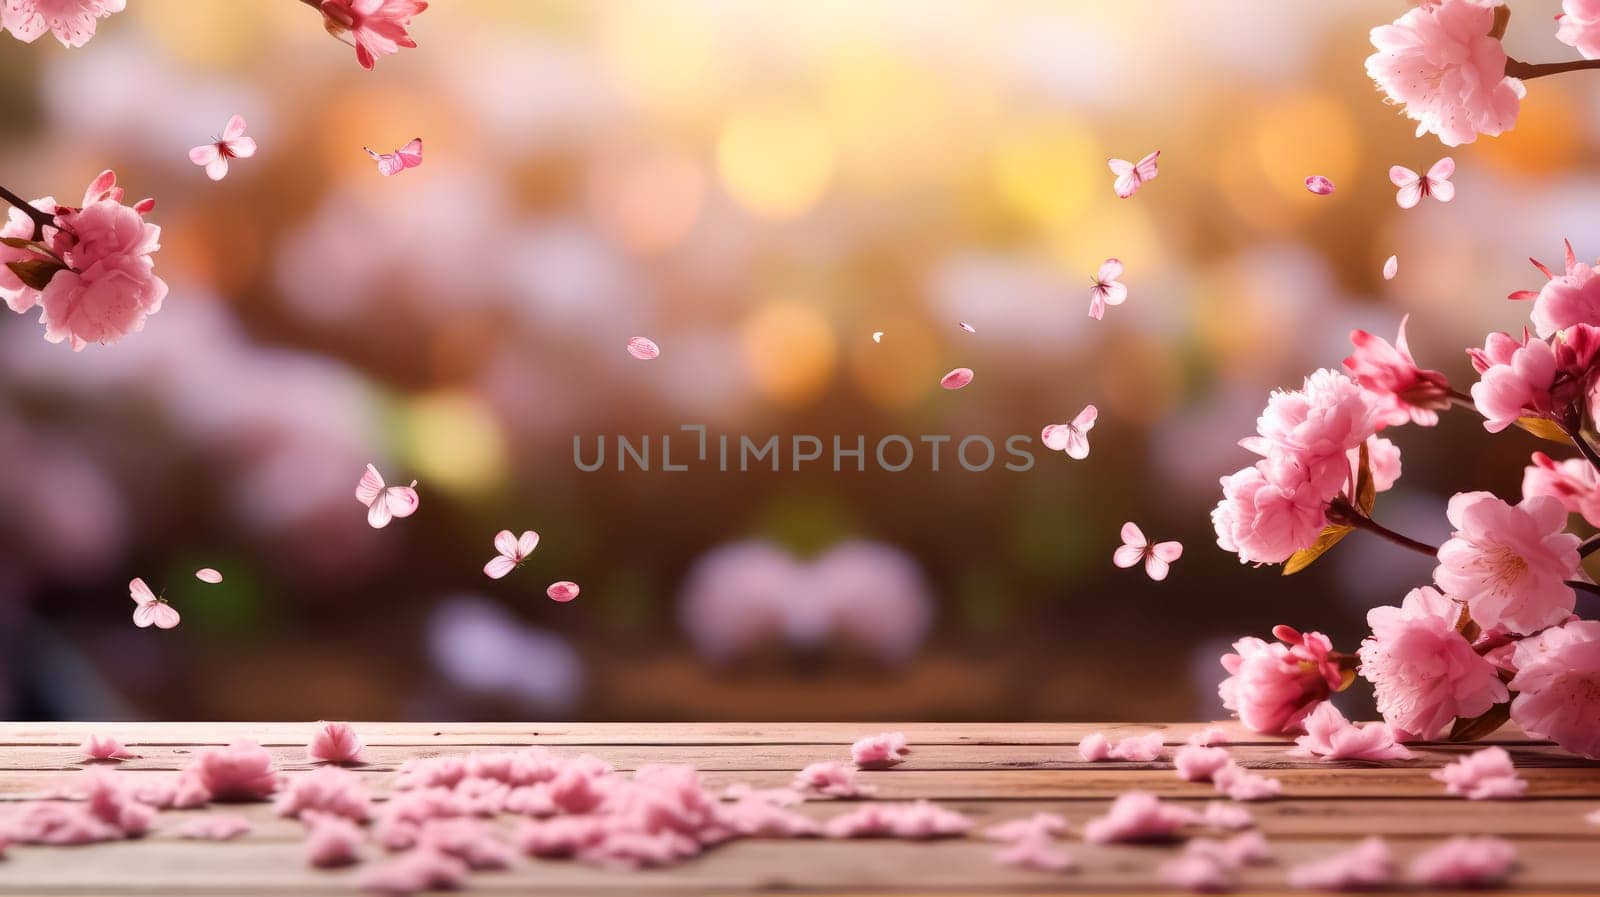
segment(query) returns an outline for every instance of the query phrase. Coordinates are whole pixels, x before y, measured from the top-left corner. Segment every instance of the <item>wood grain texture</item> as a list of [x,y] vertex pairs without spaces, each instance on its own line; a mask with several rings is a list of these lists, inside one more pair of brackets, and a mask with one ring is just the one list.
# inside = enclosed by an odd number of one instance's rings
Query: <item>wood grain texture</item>
[[[1075,745],[1093,730],[1117,737],[1160,729],[1174,746],[1205,724],[419,724],[359,723],[370,763],[356,769],[380,799],[392,791],[393,771],[406,759],[539,743],[561,753],[595,753],[624,771],[658,762],[694,763],[713,787],[744,781],[758,787],[785,786],[798,768],[815,760],[848,758],[848,743],[865,733],[904,730],[914,748],[908,763],[894,770],[861,773],[883,799],[931,798],[969,815],[979,828],[1037,812],[1059,812],[1076,827],[1104,811],[1111,797],[1134,788],[1195,804],[1217,798],[1210,786],[1181,781],[1167,763],[1082,763]],[[1508,748],[1530,784],[1526,801],[1470,802],[1447,797],[1429,772],[1480,745],[1422,745],[1415,760],[1392,763],[1324,763],[1287,756],[1283,739],[1264,738],[1225,722],[1236,760],[1282,780],[1285,798],[1248,806],[1278,854],[1278,862],[1243,872],[1242,891],[1282,891],[1286,865],[1326,855],[1372,833],[1389,838],[1402,862],[1451,834],[1496,834],[1514,841],[1523,860],[1512,884],[1519,891],[1600,892],[1600,827],[1586,824],[1583,815],[1600,808],[1600,768],[1511,729],[1488,740]],[[843,894],[1035,893],[1163,890],[1155,871],[1178,847],[1097,846],[1065,840],[1078,868],[1060,875],[1012,869],[993,862],[994,844],[973,837],[933,843],[749,839],[726,845],[678,867],[640,872],[604,870],[567,862],[524,860],[507,872],[474,874],[470,891],[486,893],[594,895],[785,892]],[[276,817],[266,803],[223,807],[251,819],[254,831],[238,841],[220,844],[183,841],[176,834],[185,822],[211,810],[163,812],[149,836],[137,841],[73,848],[13,846],[0,864],[0,894],[282,895],[354,893],[354,872],[319,872],[304,865],[300,824]],[[114,765],[120,777],[168,776],[206,747],[248,737],[266,744],[285,771],[309,769],[303,747],[312,727],[307,723],[0,723],[0,818],[20,801],[72,786],[84,767],[76,747],[89,732],[117,735],[140,757]],[[853,807],[848,802],[814,800],[797,810],[820,820]]]

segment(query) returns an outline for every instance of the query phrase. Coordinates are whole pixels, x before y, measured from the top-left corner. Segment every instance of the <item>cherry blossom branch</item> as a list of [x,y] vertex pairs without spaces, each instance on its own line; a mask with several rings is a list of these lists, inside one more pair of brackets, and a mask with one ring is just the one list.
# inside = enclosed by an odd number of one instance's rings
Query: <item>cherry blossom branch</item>
[[1590,59],[1550,63],[1527,63],[1508,57],[1505,72],[1506,76],[1527,80],[1573,71],[1591,69],[1600,69],[1600,59]]
[[3,187],[0,187],[0,198],[29,216],[34,221],[33,241],[39,241],[43,239],[43,229],[47,226],[54,226],[54,216],[39,209],[20,197]]
[[1600,454],[1583,436],[1580,429],[1574,426],[1567,426],[1563,425],[1562,429],[1578,449],[1596,470],[1600,472]]
[[1385,527],[1357,509],[1344,497],[1340,496],[1334,499],[1327,510],[1326,515],[1329,522],[1346,525],[1371,532],[1393,543],[1417,552],[1433,556],[1437,556],[1438,548],[1408,537]]
[[1600,549],[1600,534],[1596,534],[1591,536],[1580,544],[1578,548],[1580,556],[1585,557]]

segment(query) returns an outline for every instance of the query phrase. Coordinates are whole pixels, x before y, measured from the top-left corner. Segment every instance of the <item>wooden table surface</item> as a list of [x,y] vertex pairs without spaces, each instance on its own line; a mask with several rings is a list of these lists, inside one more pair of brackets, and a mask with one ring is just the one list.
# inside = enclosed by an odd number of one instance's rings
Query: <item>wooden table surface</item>
[[[1174,747],[1203,724],[426,724],[358,723],[370,763],[358,770],[378,796],[391,790],[396,766],[406,758],[535,744],[598,755],[623,770],[655,762],[694,763],[710,785],[786,786],[797,769],[817,760],[848,759],[848,745],[863,734],[903,730],[914,750],[908,762],[894,770],[861,773],[882,800],[928,798],[972,816],[978,827],[970,837],[940,842],[808,839],[735,841],[675,867],[635,872],[598,869],[571,862],[525,860],[510,871],[473,874],[470,891],[570,895],[791,891],[817,893],[1017,893],[1160,890],[1155,868],[1178,851],[1171,846],[1094,846],[1075,839],[1062,842],[1079,864],[1074,872],[1050,873],[997,866],[994,845],[974,836],[984,826],[1042,811],[1061,813],[1075,826],[1104,811],[1111,797],[1135,787],[1196,804],[1216,797],[1209,785],[1180,781],[1168,762],[1084,764],[1075,745],[1093,730],[1117,737],[1159,729]],[[1401,861],[1452,834],[1497,834],[1515,842],[1523,862],[1512,883],[1519,891],[1600,893],[1600,827],[1585,823],[1584,815],[1600,808],[1600,768],[1507,728],[1480,745],[1415,745],[1416,760],[1381,763],[1312,762],[1288,757],[1283,744],[1222,722],[1236,760],[1282,780],[1282,799],[1248,805],[1280,859],[1273,864],[1242,872],[1242,890],[1282,890],[1285,865],[1324,856],[1372,833],[1388,837]],[[164,811],[151,834],[139,840],[72,848],[13,846],[0,864],[0,894],[304,894],[353,892],[355,870],[319,871],[304,864],[299,824],[275,817],[269,803],[227,806],[252,820],[255,830],[237,841],[216,843],[181,841],[176,830],[197,811]],[[0,807],[70,784],[81,766],[78,745],[89,732],[118,735],[141,758],[120,763],[118,775],[153,775],[178,769],[201,747],[249,737],[269,747],[283,770],[307,769],[304,751],[310,723],[0,723]],[[1483,744],[1504,745],[1529,783],[1527,799],[1506,803],[1449,798],[1429,771]],[[821,819],[849,809],[852,804],[815,800],[798,809]]]

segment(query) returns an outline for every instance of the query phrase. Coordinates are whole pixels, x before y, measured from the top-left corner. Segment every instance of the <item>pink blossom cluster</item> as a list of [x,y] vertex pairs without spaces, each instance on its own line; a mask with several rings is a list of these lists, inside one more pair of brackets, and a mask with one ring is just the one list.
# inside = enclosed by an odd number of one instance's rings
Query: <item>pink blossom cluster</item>
[[1394,759],[1409,759],[1412,755],[1408,749],[1397,743],[1395,734],[1386,723],[1371,723],[1360,725],[1352,723],[1330,702],[1322,702],[1303,721],[1307,733],[1296,738],[1296,747],[1290,754],[1327,760],[1361,760],[1378,761]]
[[[1211,513],[1219,547],[1238,554],[1243,563],[1278,564],[1313,544],[1327,523],[1328,504],[1342,493],[1353,493],[1356,480],[1351,455],[1376,434],[1383,421],[1377,402],[1353,377],[1325,368],[1307,376],[1301,389],[1274,391],[1257,423],[1257,436],[1242,440],[1240,445],[1262,457],[1260,461],[1222,479],[1223,499]],[[1368,453],[1383,458],[1384,478],[1391,486],[1399,471],[1399,451],[1384,440],[1375,440]]]
[[883,769],[903,763],[909,751],[905,734],[898,732],[886,732],[863,737],[852,744],[851,749],[852,760],[860,769]]
[[[91,343],[109,344],[143,328],[146,318],[160,310],[169,288],[154,272],[152,253],[159,249],[160,227],[146,222],[143,216],[155,206],[151,198],[126,206],[114,172],[108,170],[100,174],[87,188],[81,209],[62,206],[47,196],[31,204],[52,216],[52,224],[43,229],[43,240],[26,248],[10,245],[0,246],[0,298],[19,315],[39,306],[47,342],[68,342],[76,352]],[[28,241],[34,235],[34,221],[20,210],[11,209],[0,237]],[[21,262],[43,266],[26,282],[14,266]]]
[[1359,649],[1361,675],[1373,684],[1379,712],[1402,740],[1436,738],[1458,718],[1475,718],[1510,697],[1496,667],[1478,653],[1459,627],[1466,607],[1429,586],[1412,590],[1399,607],[1382,606],[1369,611],[1367,620],[1372,632]]
[[1370,37],[1376,52],[1366,59],[1366,70],[1391,102],[1403,106],[1404,115],[1417,122],[1416,136],[1432,132],[1448,147],[1474,142],[1479,134],[1494,136],[1513,128],[1525,90],[1520,80],[1506,76],[1507,58],[1498,35],[1493,35],[1497,2],[1487,3],[1480,0],[1440,0],[1415,6],[1391,24],[1373,28]]
[[1158,759],[1163,750],[1163,738],[1160,732],[1152,732],[1111,742],[1103,733],[1093,732],[1083,737],[1079,746],[1079,754],[1086,762],[1100,762],[1110,760],[1119,760],[1131,762],[1149,762]]
[[81,47],[94,37],[99,20],[125,9],[126,0],[0,0],[0,30],[7,31],[15,38],[26,43],[31,43],[49,32],[64,46],[70,48]]
[[1600,0],[1563,0],[1562,7],[1563,12],[1557,17],[1558,24],[1557,37],[1560,41],[1573,47],[1586,59],[1600,58]]
[[1339,655],[1325,634],[1314,632],[1303,633],[1281,624],[1272,631],[1277,641],[1269,642],[1253,637],[1244,637],[1234,643],[1234,652],[1221,656],[1221,664],[1230,675],[1219,685],[1219,694],[1225,708],[1237,715],[1243,725],[1255,732],[1283,734],[1301,731],[1305,718],[1314,708],[1342,685],[1344,676]]
[[1522,797],[1528,783],[1518,775],[1508,752],[1497,746],[1476,751],[1433,772],[1431,777],[1444,783],[1449,794],[1475,800],[1513,799]]

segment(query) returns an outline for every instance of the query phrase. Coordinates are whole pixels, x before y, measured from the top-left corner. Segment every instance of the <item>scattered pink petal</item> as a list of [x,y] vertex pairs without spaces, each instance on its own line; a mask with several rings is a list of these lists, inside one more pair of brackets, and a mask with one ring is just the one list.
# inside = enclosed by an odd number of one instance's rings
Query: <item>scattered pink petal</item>
[[1392,280],[1396,275],[1398,271],[1398,259],[1396,255],[1391,255],[1386,260],[1383,266],[1382,272],[1384,280]]
[[503,578],[523,563],[536,548],[539,542],[539,535],[532,531],[523,531],[520,536],[509,530],[500,530],[492,540],[498,554],[488,562],[483,569],[485,574],[492,579]]
[[[723,800],[740,801],[751,800],[760,801],[780,806],[793,806],[805,802],[806,798],[802,792],[806,787],[800,780],[808,774],[803,770],[797,776],[795,782],[788,788],[777,788],[757,789],[747,783],[732,783],[722,791]],[[842,764],[832,761],[826,762],[852,775],[854,771]]]
[[1051,838],[1066,833],[1068,825],[1065,819],[1057,813],[1037,813],[1032,816],[1015,819],[989,827],[981,833],[984,838],[995,841],[1012,842],[1033,838]]
[[1091,843],[1166,841],[1175,839],[1180,828],[1195,823],[1197,816],[1193,811],[1178,804],[1163,802],[1154,794],[1138,791],[1129,791],[1116,798],[1105,815],[1091,819],[1083,827],[1084,839]]
[[1119,760],[1131,762],[1149,762],[1158,758],[1163,750],[1163,737],[1158,731],[1111,742],[1101,733],[1095,732],[1084,737],[1079,744],[1079,754],[1086,762],[1098,762],[1106,760]]
[[424,891],[456,889],[464,883],[469,871],[467,865],[460,860],[436,850],[419,848],[408,851],[388,862],[365,869],[356,881],[362,890],[388,894],[409,894]]
[[1398,188],[1396,201],[1400,208],[1407,209],[1415,207],[1423,197],[1431,195],[1440,202],[1450,202],[1455,196],[1455,186],[1451,180],[1456,164],[1451,157],[1442,157],[1423,175],[1403,166],[1395,165],[1390,168],[1391,182]]
[[234,839],[251,831],[251,823],[244,817],[232,814],[208,813],[187,822],[180,830],[180,836],[184,839],[218,841],[225,841]]
[[966,322],[959,322],[958,326],[964,331],[970,333],[976,333],[976,329]]
[[1265,800],[1278,796],[1281,792],[1281,782],[1277,779],[1267,777],[1253,773],[1235,763],[1231,762],[1213,773],[1212,779],[1217,791],[1236,801],[1254,801]]
[[1111,759],[1111,744],[1105,735],[1099,732],[1094,732],[1082,737],[1079,746],[1079,754],[1085,762],[1099,762]]
[[137,627],[146,628],[153,626],[160,629],[172,629],[180,623],[180,616],[177,610],[171,607],[164,597],[157,596],[141,578],[134,578],[129,585],[130,596],[136,605],[132,618]]
[[359,861],[358,850],[365,838],[364,832],[355,822],[340,816],[335,816],[308,811],[301,815],[301,821],[307,824],[306,837],[304,847],[308,864],[320,868],[330,868],[350,865]]
[[280,816],[295,817],[307,811],[343,817],[362,823],[369,817],[370,797],[360,777],[354,773],[336,766],[323,766],[309,772],[291,776],[279,793],[275,803],[275,810]]
[[1495,746],[1478,750],[1433,772],[1431,777],[1446,784],[1447,793],[1475,800],[1494,799],[1514,799],[1522,797],[1528,783],[1519,777],[1505,748]]
[[116,737],[94,734],[90,734],[79,748],[86,760],[101,761],[132,759],[137,756],[129,751]]
[[1323,859],[1294,866],[1287,871],[1287,882],[1292,888],[1314,890],[1349,890],[1384,887],[1392,883],[1394,876],[1394,859],[1386,843],[1380,837],[1369,837],[1352,849]]
[[900,732],[887,732],[874,735],[866,736],[853,743],[851,749],[852,760],[860,769],[885,769],[903,762],[909,751],[905,735]]
[[387,486],[383,478],[374,465],[368,463],[355,493],[359,501],[368,508],[368,524],[374,528],[384,528],[394,518],[405,518],[415,513],[421,502],[415,487],[418,481],[413,480],[409,486]]
[[828,838],[891,837],[917,840],[961,835],[971,828],[972,821],[962,814],[938,806],[925,800],[919,800],[912,803],[869,803],[855,810],[831,818],[823,826],[823,834]]
[[872,338],[875,343],[881,343],[882,336],[884,335],[884,331],[876,331],[872,333]]
[[392,153],[379,153],[363,146],[364,151],[373,159],[380,174],[389,177],[400,173],[408,169],[420,166],[423,160],[423,140],[419,137],[413,139],[405,146]]
[[1322,702],[1304,720],[1305,734],[1296,738],[1296,748],[1290,751],[1291,755],[1329,760],[1369,760],[1410,759],[1413,753],[1396,741],[1394,733],[1386,723],[1376,722],[1361,726],[1352,723],[1330,702]]
[[240,115],[233,115],[227,122],[221,136],[206,144],[192,148],[189,152],[189,158],[195,164],[204,168],[206,174],[212,181],[220,181],[228,174],[229,160],[236,158],[249,158],[255,154],[257,148],[255,140],[245,135],[246,122]]
[[649,338],[638,336],[629,339],[626,344],[627,352],[633,357],[640,360],[653,360],[660,355],[659,346]]
[[1332,194],[1335,190],[1335,185],[1329,178],[1319,175],[1313,175],[1305,178],[1305,186],[1308,191],[1316,195],[1323,196]]
[[1501,838],[1489,836],[1479,837],[1455,836],[1415,857],[1409,867],[1411,878],[1428,887],[1445,889],[1490,887],[1504,884],[1517,863],[1517,851],[1511,843]]
[[574,582],[568,581],[558,581],[550,585],[547,589],[547,595],[550,599],[560,603],[568,603],[580,595],[580,586]]
[[962,367],[954,369],[942,377],[940,381],[941,387],[947,390],[960,390],[972,382],[974,374],[971,369]]
[[793,783],[793,788],[798,791],[810,790],[829,796],[841,798],[857,798],[871,795],[875,790],[872,786],[858,784],[856,780],[856,770],[836,761],[825,761],[810,764],[798,773]]
[[1172,887],[1190,891],[1214,893],[1232,890],[1234,886],[1234,878],[1230,869],[1209,855],[1185,853],[1158,866],[1158,876],[1163,883]]
[[1091,300],[1088,311],[1088,316],[1097,320],[1102,320],[1108,306],[1118,306],[1127,299],[1128,289],[1119,279],[1124,272],[1124,265],[1117,258],[1107,258],[1101,265],[1092,279],[1090,292]]
[[1174,765],[1177,775],[1182,779],[1193,782],[1210,782],[1217,771],[1233,762],[1228,750],[1218,747],[1207,747],[1189,744],[1178,749],[1174,757]]
[[213,568],[208,567],[197,570],[195,575],[198,580],[211,584],[217,584],[223,582],[223,577],[221,573]]
[[473,818],[454,817],[429,820],[421,827],[420,840],[421,849],[432,849],[459,859],[473,870],[487,870],[504,869],[513,863],[515,852],[510,845],[496,837],[492,826]]
[[1181,556],[1183,546],[1176,541],[1149,542],[1138,525],[1131,521],[1124,523],[1120,535],[1124,543],[1113,552],[1113,564],[1120,568],[1131,568],[1143,561],[1147,575],[1154,581],[1163,581],[1169,573],[1171,564]]
[[1222,840],[1207,838],[1193,838],[1186,844],[1184,850],[1186,854],[1207,856],[1228,869],[1233,869],[1246,865],[1269,862],[1273,857],[1272,851],[1264,836],[1260,832],[1250,831]]
[[1215,828],[1234,830],[1248,828],[1254,825],[1254,818],[1250,811],[1234,803],[1219,801],[1208,801],[1201,814],[1200,820],[1204,825]]
[[1087,404],[1070,422],[1045,426],[1041,432],[1041,442],[1050,451],[1062,451],[1075,460],[1082,460],[1090,454],[1088,434],[1093,428],[1098,416],[1098,409],[1094,404]]
[[[806,837],[820,835],[821,827],[817,822],[808,817],[785,808],[786,805],[763,797],[759,791],[723,807],[717,815],[717,823],[740,835],[750,837]],[[794,791],[786,791],[790,798],[799,798]]]
[[314,762],[336,763],[340,764],[360,762],[364,744],[360,737],[348,723],[320,721],[307,747],[307,758]]
[[1048,836],[1030,836],[1015,841],[994,854],[995,861],[1001,864],[1044,871],[1064,871],[1075,865],[1070,855]]
[[1186,741],[1189,745],[1208,747],[1226,744],[1230,741],[1227,734],[1223,729],[1215,727],[1208,727],[1191,734]]
[[224,801],[232,800],[249,801],[265,800],[278,789],[278,777],[273,765],[271,754],[254,741],[238,740],[226,747],[203,751],[192,760],[187,771],[192,772],[212,799]]
[[1158,174],[1158,160],[1161,150],[1157,150],[1140,159],[1136,164],[1125,160],[1113,158],[1108,160],[1108,167],[1115,177],[1114,190],[1118,197],[1124,199],[1132,197],[1145,182],[1155,179]]

